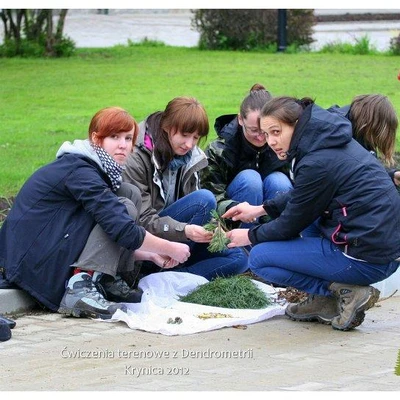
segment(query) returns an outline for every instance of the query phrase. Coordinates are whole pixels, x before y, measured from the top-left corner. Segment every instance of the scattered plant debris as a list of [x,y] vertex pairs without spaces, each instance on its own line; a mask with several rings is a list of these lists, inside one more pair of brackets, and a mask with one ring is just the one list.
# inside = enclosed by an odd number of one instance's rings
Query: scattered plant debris
[[169,318],[167,321],[168,324],[181,324],[183,321],[181,317],[176,317],[173,319],[174,318]]
[[234,317],[230,314],[216,313],[211,312],[209,313],[204,313],[196,316],[199,318],[202,319],[221,318],[232,318]]

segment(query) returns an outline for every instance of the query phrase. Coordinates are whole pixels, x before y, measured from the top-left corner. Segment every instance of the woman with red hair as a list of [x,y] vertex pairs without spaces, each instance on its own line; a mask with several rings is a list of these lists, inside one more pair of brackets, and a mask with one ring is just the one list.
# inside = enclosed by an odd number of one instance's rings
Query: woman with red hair
[[108,319],[119,309],[125,312],[126,306],[118,303],[140,301],[141,293],[131,289],[122,277],[129,277],[135,269],[135,260],[150,260],[165,268],[170,268],[187,260],[190,255],[189,247],[185,244],[168,241],[154,236],[136,223],[141,208],[141,195],[137,188],[122,181],[121,176],[127,156],[131,153],[138,134],[138,124],[128,112],[118,107],[109,107],[98,111],[91,120],[87,139],[64,143],[57,153],[56,160],[37,170],[22,187],[0,231],[0,266],[4,268],[7,280],[25,290],[47,308],[67,315]]

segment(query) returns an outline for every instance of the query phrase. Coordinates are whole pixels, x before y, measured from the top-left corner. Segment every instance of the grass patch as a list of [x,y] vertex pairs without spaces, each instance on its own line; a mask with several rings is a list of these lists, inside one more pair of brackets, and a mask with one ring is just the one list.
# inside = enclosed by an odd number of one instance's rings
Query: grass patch
[[[29,176],[41,166],[53,160],[58,149],[64,141],[87,137],[87,129],[91,118],[100,108],[115,105],[125,108],[139,121],[155,111],[164,109],[170,99],[184,95],[196,97],[205,106],[210,122],[210,133],[203,147],[217,136],[213,128],[214,120],[219,115],[238,112],[241,101],[254,83],[259,82],[269,89],[273,95],[310,96],[322,107],[329,107],[334,104],[346,105],[358,94],[379,93],[387,95],[400,116],[400,83],[397,79],[399,66],[398,57],[383,55],[324,54],[308,53],[293,54],[229,51],[204,51],[193,48],[173,47],[145,41],[139,44],[97,49],[78,49],[76,55],[63,59],[1,59],[0,66],[0,171],[0,197],[13,197]],[[396,149],[400,152],[400,140]]]
[[272,303],[271,299],[260,289],[255,284],[250,278],[244,275],[239,275],[227,278],[218,277],[205,284],[201,285],[186,295],[179,298],[180,301],[190,303],[219,307],[234,309],[260,309],[266,307]]

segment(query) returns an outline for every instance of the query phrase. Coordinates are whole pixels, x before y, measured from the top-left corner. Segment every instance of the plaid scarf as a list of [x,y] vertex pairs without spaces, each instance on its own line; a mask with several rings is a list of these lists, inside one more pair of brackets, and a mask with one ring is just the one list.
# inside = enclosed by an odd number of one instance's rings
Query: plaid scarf
[[92,146],[99,158],[102,164],[104,171],[111,180],[112,187],[112,191],[115,192],[118,190],[121,185],[122,179],[122,172],[124,168],[119,164],[101,147],[97,145],[92,143]]

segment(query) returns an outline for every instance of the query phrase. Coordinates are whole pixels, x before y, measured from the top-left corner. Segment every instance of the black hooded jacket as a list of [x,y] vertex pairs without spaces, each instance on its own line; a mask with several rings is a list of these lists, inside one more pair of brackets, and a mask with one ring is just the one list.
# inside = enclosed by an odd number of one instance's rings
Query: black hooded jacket
[[242,128],[239,124],[237,114],[222,115],[216,119],[214,127],[219,137],[208,145],[205,151],[208,161],[208,167],[201,171],[201,181],[202,187],[210,190],[216,196],[218,207],[218,212],[222,215],[227,209],[239,203],[229,198],[226,191],[233,179],[242,171],[247,169],[251,169],[260,173],[262,179],[273,172],[278,171],[285,172],[288,176],[289,166],[287,162],[279,160],[275,153],[266,145],[261,148],[254,146],[245,139]]
[[385,264],[400,257],[400,197],[384,168],[377,159],[352,138],[352,130],[350,121],[342,115],[325,110],[314,104],[307,107],[296,125],[288,154],[292,164],[292,170],[294,177],[294,189],[290,192],[265,202],[264,207],[268,214],[276,219],[266,224],[256,226],[249,231],[249,238],[253,244],[268,241],[288,240],[298,237],[301,232],[319,218],[319,223],[324,237],[331,241],[350,256],[377,264]]

